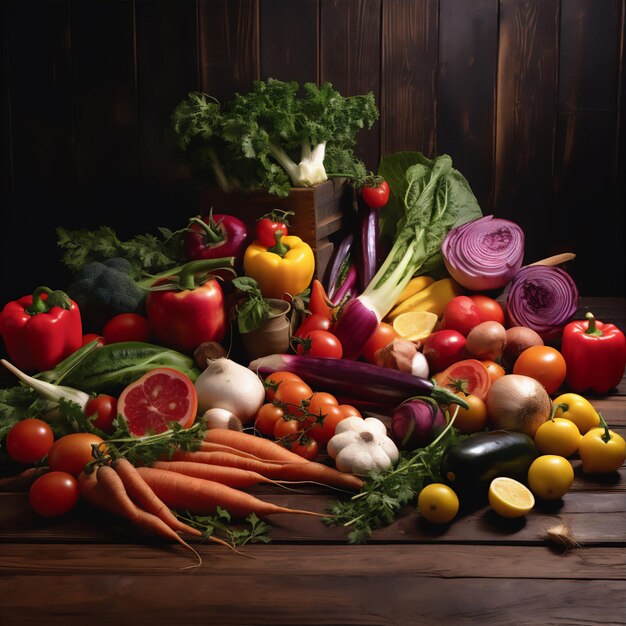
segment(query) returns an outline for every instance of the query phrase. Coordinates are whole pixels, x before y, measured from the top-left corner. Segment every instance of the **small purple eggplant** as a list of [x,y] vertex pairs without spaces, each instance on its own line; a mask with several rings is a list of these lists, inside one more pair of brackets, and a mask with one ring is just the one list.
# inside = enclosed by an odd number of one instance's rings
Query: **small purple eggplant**
[[431,443],[445,427],[447,423],[445,415],[437,403],[432,398],[424,397],[414,397],[399,405],[392,416],[390,428],[390,437],[401,450],[412,450],[424,447]]

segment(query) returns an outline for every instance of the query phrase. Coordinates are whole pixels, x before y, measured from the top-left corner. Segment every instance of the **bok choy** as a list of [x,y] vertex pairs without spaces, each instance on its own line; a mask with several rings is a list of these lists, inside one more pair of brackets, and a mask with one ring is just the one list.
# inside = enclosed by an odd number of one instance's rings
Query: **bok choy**
[[395,303],[402,290],[414,275],[430,272],[442,264],[441,244],[449,229],[483,216],[478,203],[466,179],[452,167],[452,159],[447,155],[442,155],[431,161],[418,152],[403,152],[383,158],[378,172],[390,184],[391,194],[388,206],[390,213],[385,220],[386,224],[397,222],[392,248],[377,273],[361,294],[345,305],[333,331],[342,343],[344,358],[357,358],[366,342]]

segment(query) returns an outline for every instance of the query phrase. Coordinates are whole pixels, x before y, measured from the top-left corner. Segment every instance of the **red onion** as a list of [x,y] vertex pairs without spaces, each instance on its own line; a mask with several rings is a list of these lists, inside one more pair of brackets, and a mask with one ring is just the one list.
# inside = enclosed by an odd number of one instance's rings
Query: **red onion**
[[577,309],[579,294],[575,283],[569,274],[557,267],[552,266],[534,265],[525,267],[518,272],[506,290],[506,310],[509,326],[525,326],[537,332],[544,340],[557,338],[564,327],[573,317]]
[[523,260],[525,239],[522,229],[514,222],[489,215],[463,224],[450,230],[442,243],[442,252],[446,267],[453,279],[469,290],[480,292],[499,289],[507,285],[519,270]]

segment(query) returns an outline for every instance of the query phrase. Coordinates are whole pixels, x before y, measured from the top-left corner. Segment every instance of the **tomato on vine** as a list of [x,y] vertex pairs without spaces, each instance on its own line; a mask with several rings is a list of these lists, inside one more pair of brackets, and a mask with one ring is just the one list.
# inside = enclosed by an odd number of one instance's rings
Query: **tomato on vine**
[[288,216],[293,214],[293,212],[276,210],[265,215],[256,222],[256,239],[261,245],[269,248],[276,244],[275,234],[279,229],[285,237],[288,235],[289,224],[287,218]]
[[274,433],[274,427],[277,421],[283,418],[284,414],[284,410],[270,402],[270,403],[263,404],[257,413],[254,425],[257,430],[262,434],[268,436],[272,436]]
[[290,449],[291,451],[309,461],[314,460],[317,456],[319,452],[319,445],[316,440],[305,435],[301,435],[296,441],[291,444]]
[[373,177],[367,177],[360,189],[360,193],[365,203],[369,208],[376,209],[384,207],[389,200],[390,190],[388,183],[380,177],[375,176]]

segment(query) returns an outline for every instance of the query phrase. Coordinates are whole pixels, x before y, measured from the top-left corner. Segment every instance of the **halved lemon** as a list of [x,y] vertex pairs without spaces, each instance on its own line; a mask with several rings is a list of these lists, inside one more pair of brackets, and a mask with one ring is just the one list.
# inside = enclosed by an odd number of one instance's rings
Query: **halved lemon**
[[535,504],[535,500],[531,491],[524,485],[518,481],[508,477],[496,477],[490,484],[488,495],[489,503],[494,511],[501,516],[508,518],[513,518],[522,517],[532,510]]
[[416,341],[423,340],[431,334],[438,320],[437,314],[427,311],[409,311],[399,315],[394,319],[392,324],[394,329],[401,338],[411,341]]

